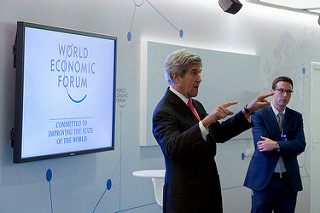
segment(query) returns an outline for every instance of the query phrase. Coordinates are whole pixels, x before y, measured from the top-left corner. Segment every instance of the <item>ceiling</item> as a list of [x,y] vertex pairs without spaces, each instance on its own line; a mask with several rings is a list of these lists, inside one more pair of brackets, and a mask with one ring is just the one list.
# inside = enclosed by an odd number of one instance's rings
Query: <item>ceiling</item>
[[304,12],[316,15],[320,15],[320,0],[245,0],[248,2],[255,3],[267,6],[290,10],[300,12]]

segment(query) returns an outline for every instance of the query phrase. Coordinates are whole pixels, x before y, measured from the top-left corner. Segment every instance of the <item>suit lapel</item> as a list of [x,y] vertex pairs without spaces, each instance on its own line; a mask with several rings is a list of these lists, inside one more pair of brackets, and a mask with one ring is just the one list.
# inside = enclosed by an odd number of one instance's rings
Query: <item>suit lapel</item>
[[270,133],[271,135],[272,133],[272,137],[276,137],[277,136],[281,137],[281,133],[277,120],[273,111],[271,107],[265,107],[263,110],[263,111],[262,115],[265,121],[266,121],[266,125]]
[[291,123],[293,118],[292,115],[292,111],[291,109],[287,107],[286,110],[284,119],[283,132],[286,133],[287,133],[289,128],[289,124]]
[[[192,112],[190,108],[176,95],[169,89],[168,89],[166,94],[166,98],[168,99],[170,104],[174,107],[175,111],[180,112],[184,112],[183,117],[184,120],[185,118],[187,122],[188,120],[190,124],[190,128],[193,125],[197,124],[199,122],[198,120]],[[216,155],[216,145],[214,140],[213,138],[213,142],[203,143],[206,148],[214,156]],[[205,113],[203,109],[199,106],[198,102],[193,101],[194,106],[200,118],[200,119],[204,117]],[[214,138],[212,131],[210,131],[208,136],[206,137]]]
[[184,114],[183,116],[192,123],[194,123],[199,122],[192,112],[190,108],[187,106],[185,102],[184,102],[176,95],[169,89],[168,89],[166,94],[170,103],[171,103],[178,113],[179,112],[184,112]]

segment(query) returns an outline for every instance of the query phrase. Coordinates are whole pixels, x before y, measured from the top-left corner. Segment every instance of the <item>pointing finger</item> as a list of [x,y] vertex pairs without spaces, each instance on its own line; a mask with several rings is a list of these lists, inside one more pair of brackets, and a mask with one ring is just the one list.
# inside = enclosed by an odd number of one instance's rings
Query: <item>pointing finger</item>
[[238,101],[232,101],[234,102],[230,102],[220,105],[225,108],[226,108],[232,105],[234,105],[238,103]]
[[263,95],[260,96],[262,100],[263,99],[273,95],[275,93],[271,93]]

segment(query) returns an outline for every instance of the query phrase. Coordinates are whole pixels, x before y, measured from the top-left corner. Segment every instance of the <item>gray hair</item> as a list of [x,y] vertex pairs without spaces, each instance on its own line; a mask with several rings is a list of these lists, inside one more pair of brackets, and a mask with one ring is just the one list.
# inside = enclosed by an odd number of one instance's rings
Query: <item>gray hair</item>
[[164,65],[164,70],[166,79],[169,84],[170,85],[174,84],[173,75],[174,74],[175,74],[182,77],[184,76],[187,70],[190,65],[200,64],[202,67],[202,62],[200,56],[185,49],[181,49],[176,51],[169,54],[166,59]]

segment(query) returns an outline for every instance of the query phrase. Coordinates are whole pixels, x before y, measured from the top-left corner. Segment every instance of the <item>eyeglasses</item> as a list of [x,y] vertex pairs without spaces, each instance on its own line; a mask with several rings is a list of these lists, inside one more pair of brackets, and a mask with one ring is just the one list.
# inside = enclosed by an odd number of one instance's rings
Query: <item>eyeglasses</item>
[[285,93],[290,95],[295,91],[291,90],[279,89],[275,89],[278,93],[283,94]]

